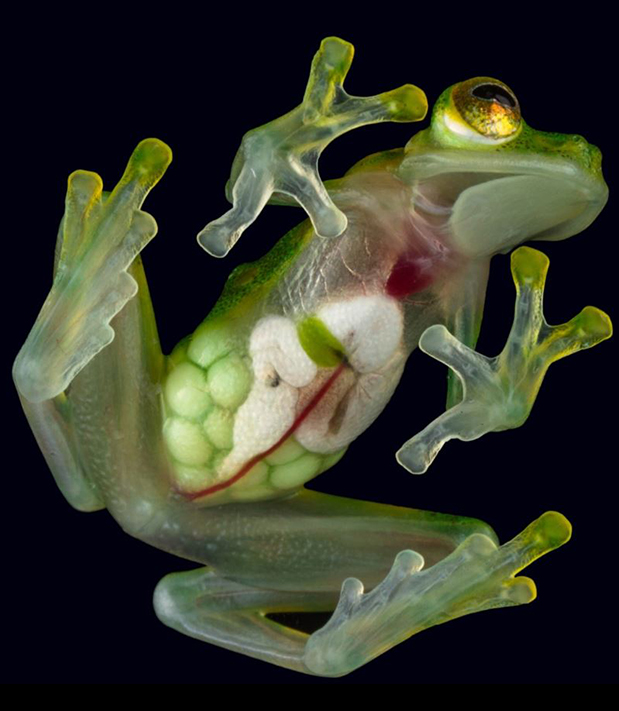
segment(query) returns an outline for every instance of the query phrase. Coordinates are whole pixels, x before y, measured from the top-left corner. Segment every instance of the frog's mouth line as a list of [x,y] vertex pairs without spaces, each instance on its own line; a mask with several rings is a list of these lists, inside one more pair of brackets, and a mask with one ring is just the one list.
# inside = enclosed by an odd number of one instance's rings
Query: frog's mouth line
[[505,251],[530,240],[555,241],[565,239],[581,232],[593,222],[605,205],[608,191],[604,183],[580,182],[569,175],[557,171],[535,174],[501,171],[503,172],[472,171],[439,172],[434,175],[418,179],[413,187],[415,211],[429,228],[448,233],[458,249],[470,256],[480,256]]
[[343,360],[334,370],[308,403],[298,415],[292,424],[274,445],[251,458],[241,467],[237,473],[225,481],[196,492],[189,493],[180,491],[178,492],[185,498],[192,501],[215,493],[233,485],[251,470],[257,463],[271,454],[286,441],[309,415],[323,398],[347,366],[347,361]]
[[[494,213],[494,220],[497,225],[501,219],[507,228],[510,221],[524,220],[527,213],[521,205],[529,205],[526,192],[546,217],[537,230],[529,221],[520,240],[563,240],[582,231],[593,222],[606,203],[608,196],[608,189],[600,174],[591,175],[568,158],[553,158],[519,154],[507,157],[505,153],[482,155],[476,153],[444,151],[422,155],[412,155],[404,160],[399,169],[399,177],[412,185],[422,194],[421,208],[434,207],[428,211],[438,219],[449,219],[449,212],[463,199],[468,200],[474,193],[483,194],[486,210]],[[555,204],[542,205],[545,192]],[[509,203],[516,193],[520,195],[520,202]],[[501,184],[514,189],[500,191]],[[471,209],[470,213],[479,215],[479,210]],[[497,161],[497,154],[500,159],[500,167]]]

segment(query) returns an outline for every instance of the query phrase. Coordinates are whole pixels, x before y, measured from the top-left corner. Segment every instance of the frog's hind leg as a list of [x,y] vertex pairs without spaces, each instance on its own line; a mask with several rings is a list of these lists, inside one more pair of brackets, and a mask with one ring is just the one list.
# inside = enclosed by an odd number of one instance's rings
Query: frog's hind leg
[[308,635],[268,618],[270,612],[323,612],[333,610],[337,603],[338,592],[293,592],[262,589],[227,580],[208,568],[203,568],[193,571],[171,574],[164,577],[155,590],[154,603],[156,612],[161,621],[171,628],[195,638],[210,643],[300,672],[310,672],[302,661]]
[[147,411],[156,409],[151,397],[145,397],[144,382],[155,383],[163,361],[144,273],[138,254],[156,233],[156,224],[151,216],[139,210],[143,200],[162,175],[171,159],[170,148],[155,139],[147,139],[138,145],[119,184],[109,195],[103,194],[100,176],[86,171],[77,171],[69,177],[65,211],[58,240],[53,286],[32,330],[15,361],[13,375],[27,417],[61,491],[74,507],[88,511],[103,508],[103,498],[94,474],[112,461],[105,461],[116,448],[111,443],[130,434],[119,426],[128,407],[139,408],[142,421]]
[[344,581],[338,606],[328,623],[309,638],[302,660],[313,673],[336,676],[348,673],[396,644],[425,629],[474,612],[529,603],[536,597],[536,589],[532,579],[516,574],[539,557],[564,544],[571,536],[571,526],[563,516],[555,512],[547,512],[509,542],[498,548],[486,535],[472,534],[451,554],[432,567],[421,571],[414,553],[408,550],[399,553],[388,576],[373,590],[364,594],[363,584],[353,577]]
[[[263,587],[252,582],[226,579],[212,570],[206,569],[168,575],[159,584],[155,592],[155,609],[160,619],[170,627],[196,638],[298,671],[325,676],[342,676],[361,666],[388,649],[420,631],[469,613],[531,602],[537,593],[530,578],[514,576],[538,557],[563,544],[570,536],[570,524],[559,514],[551,512],[541,517],[510,542],[499,547],[478,523],[477,529],[469,521],[467,534],[454,550],[433,565],[424,568],[424,557],[411,549],[400,550],[381,582],[361,576],[372,591],[363,594],[364,585],[355,575],[336,585],[332,579],[324,589],[307,590],[301,585],[304,564],[311,569],[313,555],[325,557],[324,545],[296,547],[296,558],[288,562],[288,575],[297,573],[300,583],[296,589],[273,589],[280,584],[272,568],[270,583]],[[322,612],[334,610],[327,624],[311,636],[266,616],[275,612]],[[338,554],[343,562],[348,557],[358,561],[364,553],[368,559],[378,559],[372,545],[373,537],[366,534],[345,539]],[[423,512],[409,512],[409,545],[421,541],[414,540],[414,514],[421,515],[421,530],[424,522]],[[394,529],[396,539],[403,532]]]

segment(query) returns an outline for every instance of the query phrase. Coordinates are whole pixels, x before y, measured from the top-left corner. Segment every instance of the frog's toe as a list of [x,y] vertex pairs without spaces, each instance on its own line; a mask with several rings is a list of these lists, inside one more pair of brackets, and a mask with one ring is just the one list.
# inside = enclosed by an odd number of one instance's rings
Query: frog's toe
[[469,536],[448,556],[428,569],[423,569],[423,559],[413,551],[403,551],[397,555],[390,573],[380,584],[367,594],[363,594],[363,585],[356,578],[344,581],[339,604],[328,623],[309,638],[303,661],[312,672],[327,676],[341,676],[369,661],[392,646],[425,629],[470,613],[496,608],[530,603],[536,596],[536,586],[530,578],[515,575],[522,569],[538,558],[565,543],[570,538],[571,526],[562,515],[555,512],[547,512],[531,524],[513,540],[499,547],[488,537],[479,533]]
[[423,430],[405,443],[396,454],[397,462],[408,471],[414,474],[421,474],[425,473],[446,442],[455,438],[465,441],[469,441],[480,437],[492,429],[491,411],[480,404],[461,404],[452,408],[431,423]]
[[231,194],[232,208],[219,218],[211,222],[199,233],[197,238],[200,245],[211,255],[217,257],[224,257],[238,240],[245,229],[253,223],[262,210],[272,193],[272,180],[269,170],[268,163],[263,160],[261,150],[255,154],[245,153],[243,146],[239,152],[243,152],[243,166],[233,185]]
[[147,194],[163,174],[171,159],[170,149],[158,139],[146,139],[137,146],[118,185],[106,198],[99,175],[86,171],[77,171],[69,177],[65,213],[61,227],[53,287],[30,334],[15,362],[15,372],[22,395],[33,402],[50,399],[62,392],[90,360],[114,339],[114,333],[110,325],[111,320],[138,291],[138,284],[127,271],[138,254],[157,232],[156,220],[140,209]]

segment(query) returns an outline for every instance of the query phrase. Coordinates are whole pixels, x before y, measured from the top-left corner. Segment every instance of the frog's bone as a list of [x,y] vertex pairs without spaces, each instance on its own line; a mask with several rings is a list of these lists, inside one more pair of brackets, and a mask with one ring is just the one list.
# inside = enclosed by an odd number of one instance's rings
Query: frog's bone
[[245,134],[235,158],[226,192],[234,206],[221,217],[209,223],[198,235],[199,244],[213,256],[224,257],[238,240],[245,229],[256,219],[273,193],[291,196],[306,210],[318,235],[325,237],[336,237],[346,229],[347,219],[330,198],[318,172],[318,159],[325,147],[338,136],[359,126],[384,121],[409,122],[423,119],[427,110],[427,100],[422,90],[409,84],[372,97],[353,97],[344,90],[343,83],[352,62],[354,49],[351,44],[335,37],[324,39],[313,60],[303,102],[289,113]]
[[476,439],[489,432],[515,428],[523,424],[529,415],[546,372],[551,363],[574,352],[591,347],[611,336],[612,326],[609,317],[597,308],[588,306],[568,322],[558,326],[547,325],[542,310],[543,292],[549,260],[543,253],[528,247],[522,247],[512,253],[511,266],[517,293],[514,322],[506,344],[501,354],[494,358],[488,358],[463,345],[442,325],[431,326],[422,334],[419,345],[424,352],[449,366],[463,382],[464,394],[462,401],[448,410],[405,444],[396,455],[399,463],[412,473],[424,473],[445,443],[454,438],[466,441]]

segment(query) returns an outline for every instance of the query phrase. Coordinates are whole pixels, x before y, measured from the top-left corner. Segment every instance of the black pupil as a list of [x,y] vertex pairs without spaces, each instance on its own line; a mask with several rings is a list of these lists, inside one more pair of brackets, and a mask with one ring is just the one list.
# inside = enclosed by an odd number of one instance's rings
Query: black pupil
[[471,93],[478,98],[489,101],[494,101],[506,107],[512,108],[516,108],[516,100],[505,88],[495,84],[485,84],[477,86]]

